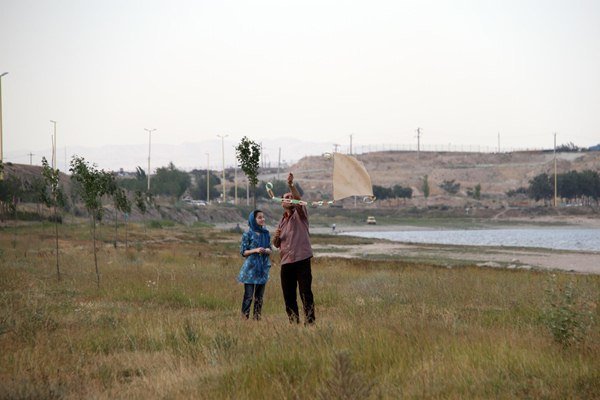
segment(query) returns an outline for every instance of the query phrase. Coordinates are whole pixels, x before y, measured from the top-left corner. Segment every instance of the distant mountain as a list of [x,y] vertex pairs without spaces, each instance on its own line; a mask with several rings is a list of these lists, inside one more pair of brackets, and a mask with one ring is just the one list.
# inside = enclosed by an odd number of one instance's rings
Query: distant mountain
[[[166,166],[172,161],[177,168],[186,170],[199,169],[206,169],[207,163],[207,152],[209,155],[208,159],[211,169],[222,169],[223,159],[223,152],[226,167],[232,167],[235,162],[235,152],[234,148],[238,142],[225,138],[224,143],[224,152],[220,139],[199,142],[176,144],[152,143],[151,154],[151,167],[153,171],[158,167]],[[58,168],[62,171],[68,170],[68,164],[73,155],[82,156],[88,161],[95,164],[101,169],[119,171],[117,170],[134,171],[138,165],[146,171],[148,164],[148,143],[135,145],[110,145],[99,147],[67,146],[66,153],[64,146],[57,149]],[[306,156],[322,154],[333,150],[333,143],[315,143],[292,138],[283,138],[274,140],[263,140],[263,162],[265,167],[278,167],[279,149],[281,149],[281,163],[290,165]],[[29,164],[28,150],[5,152],[5,161],[23,164]],[[31,159],[33,165],[41,165],[41,157],[51,158],[51,149],[34,150]]]

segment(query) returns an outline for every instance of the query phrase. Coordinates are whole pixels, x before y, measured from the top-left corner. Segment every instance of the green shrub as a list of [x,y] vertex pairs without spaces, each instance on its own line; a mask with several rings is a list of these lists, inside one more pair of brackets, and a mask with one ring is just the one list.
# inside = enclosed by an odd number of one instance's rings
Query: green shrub
[[546,292],[546,300],[547,304],[544,313],[544,321],[555,341],[564,347],[568,347],[580,342],[584,339],[592,324],[593,318],[591,302],[588,302],[578,291],[572,279],[565,284],[558,282],[555,274],[552,274]]
[[159,229],[177,226],[175,222],[171,220],[152,220],[147,223],[150,228]]

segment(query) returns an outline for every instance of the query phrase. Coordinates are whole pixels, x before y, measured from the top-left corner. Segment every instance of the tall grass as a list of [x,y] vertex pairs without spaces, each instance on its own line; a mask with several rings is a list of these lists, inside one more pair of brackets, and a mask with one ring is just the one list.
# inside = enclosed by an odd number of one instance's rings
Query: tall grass
[[141,226],[131,226],[131,241],[139,246],[114,249],[110,235],[102,242],[98,255],[102,277],[100,290],[96,288],[88,229],[84,226],[61,226],[61,283],[55,280],[52,232],[46,225],[17,228],[17,244],[12,247],[13,230],[0,230],[0,398],[183,398],[264,398],[269,399],[366,398],[593,398],[600,393],[600,334],[599,316],[600,280],[598,276],[556,274],[553,280],[566,283],[584,298],[593,318],[587,334],[568,348],[556,342],[545,318],[549,273],[484,269],[468,266],[448,269],[417,263],[316,258],[313,263],[313,286],[317,308],[317,325],[309,327],[287,323],[276,264],[266,290],[262,322],[246,321],[240,318],[242,287],[234,281],[241,263],[237,250],[239,236],[207,228],[165,227],[145,231]]

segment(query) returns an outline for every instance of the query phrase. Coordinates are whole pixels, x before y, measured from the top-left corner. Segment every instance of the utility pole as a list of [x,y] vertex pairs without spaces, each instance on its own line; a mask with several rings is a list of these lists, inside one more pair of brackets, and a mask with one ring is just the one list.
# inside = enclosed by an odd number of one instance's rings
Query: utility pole
[[554,133],[554,206],[556,209],[557,205],[557,168],[556,149],[556,133]]
[[222,177],[222,187],[223,193],[222,191],[223,198],[223,202],[226,203],[226,192],[225,171],[224,150],[224,138],[229,136],[227,135],[217,135],[217,137],[220,137],[222,141],[222,164],[223,170]]
[[350,141],[349,154],[352,155],[352,140],[353,134],[348,135],[350,136]]
[[281,179],[280,178],[280,174],[281,160],[281,147],[279,147],[278,152],[278,159],[277,176],[277,180]]
[[209,173],[210,169],[209,162],[209,153],[205,153],[207,157],[207,161],[206,178],[207,185],[206,190],[207,191],[206,196],[206,200],[207,204],[211,203],[210,202],[210,177]]
[[501,150],[499,149],[501,149],[500,142],[500,132],[498,132],[498,152],[499,154]]
[[32,165],[32,156],[34,155],[36,155],[31,152],[29,153],[28,154],[30,158],[30,165]]
[[52,120],[49,121],[53,124],[54,130],[54,132],[52,136],[52,170],[56,170],[57,159],[56,158],[56,126],[57,122]]
[[418,145],[417,146],[417,153],[419,159],[420,157],[420,143],[421,129],[419,126],[416,130],[417,134]]
[[151,160],[151,133],[157,130],[154,128],[150,129],[146,128],[143,129],[148,132],[149,138],[149,149],[148,162],[147,181],[147,188],[148,194],[150,191],[150,180]]
[[[3,119],[2,114],[2,87],[1,83],[2,81],[2,77],[8,74],[8,72],[3,72],[5,73],[0,74],[0,162],[3,162],[3,127],[2,123]],[[3,180],[3,172],[0,172],[0,180]]]

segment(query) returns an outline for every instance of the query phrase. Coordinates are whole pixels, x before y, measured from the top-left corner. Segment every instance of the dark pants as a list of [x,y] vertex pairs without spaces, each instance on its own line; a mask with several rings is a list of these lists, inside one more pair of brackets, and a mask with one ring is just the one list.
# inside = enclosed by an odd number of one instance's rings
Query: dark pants
[[260,320],[261,313],[263,301],[263,297],[265,289],[266,284],[244,284],[244,295],[242,305],[242,314],[249,319],[251,304],[254,297],[254,313],[253,318],[256,320]]
[[309,258],[304,260],[293,263],[285,264],[281,266],[281,282],[286,309],[290,322],[294,322],[299,323],[299,314],[296,289],[298,286],[305,316],[305,323],[310,324],[314,323],[315,319],[314,299],[311,287],[312,280],[311,267],[311,259]]

